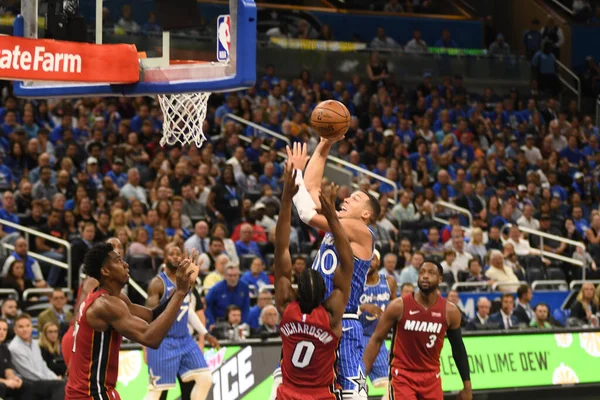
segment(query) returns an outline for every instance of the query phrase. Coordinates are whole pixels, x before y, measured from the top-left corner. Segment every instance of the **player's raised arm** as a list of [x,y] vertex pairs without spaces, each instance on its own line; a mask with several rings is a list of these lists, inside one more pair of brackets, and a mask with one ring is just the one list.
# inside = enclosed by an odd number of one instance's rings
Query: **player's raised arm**
[[461,328],[461,315],[459,309],[453,304],[447,301],[446,309],[446,313],[448,321],[447,337],[452,348],[452,355],[460,375],[463,382],[463,389],[457,394],[457,399],[462,400],[472,400],[472,390],[470,378],[470,370],[468,357],[462,337]]
[[284,172],[284,186],[281,201],[280,211],[276,226],[276,232],[274,262],[274,270],[275,304],[281,316],[289,303],[294,300],[295,295],[291,285],[292,277],[292,263],[289,248],[290,243],[291,223],[292,199],[298,190],[295,180],[296,172],[292,163],[288,158]]
[[390,331],[402,316],[404,310],[404,306],[402,298],[396,298],[395,300],[391,301],[381,317],[379,319],[377,326],[366,347],[363,356],[363,361],[365,365],[365,372],[367,376],[370,373],[374,362],[378,354],[381,347]]
[[335,272],[333,282],[334,288],[324,305],[332,315],[332,325],[340,321],[349,299],[351,287],[351,283],[354,266],[354,258],[351,246],[347,235],[337,215],[335,208],[335,199],[338,187],[332,184],[329,196],[322,193],[319,194],[321,207],[319,213],[326,218],[334,238],[335,245],[339,259],[339,265]]
[[[184,259],[178,267],[176,283],[177,289],[166,304],[165,309],[150,323],[132,314],[128,306],[118,296],[104,296],[95,301],[88,312],[88,322],[93,326],[108,324],[122,335],[143,345],[154,349],[158,348],[177,316],[184,299],[196,278],[198,271],[192,267],[191,259]],[[156,311],[158,307],[151,311]]]

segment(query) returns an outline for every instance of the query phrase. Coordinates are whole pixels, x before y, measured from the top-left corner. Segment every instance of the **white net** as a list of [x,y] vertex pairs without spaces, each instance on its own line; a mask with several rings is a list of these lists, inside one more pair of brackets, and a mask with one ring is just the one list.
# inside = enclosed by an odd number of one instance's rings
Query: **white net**
[[158,97],[164,118],[163,127],[163,136],[160,142],[161,146],[180,144],[185,146],[194,143],[200,148],[206,139],[202,129],[203,123],[206,117],[207,107],[207,101],[211,94],[206,92],[201,92],[197,93],[165,94],[158,95]]

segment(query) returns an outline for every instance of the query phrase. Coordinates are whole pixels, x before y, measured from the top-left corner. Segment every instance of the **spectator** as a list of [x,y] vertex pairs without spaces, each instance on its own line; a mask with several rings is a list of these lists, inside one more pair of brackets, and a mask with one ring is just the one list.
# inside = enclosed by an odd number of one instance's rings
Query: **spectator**
[[239,259],[235,245],[234,241],[228,237],[227,228],[222,224],[218,223],[212,226],[211,233],[211,237],[216,237],[222,239],[224,246],[224,250],[228,256],[232,263],[239,265]]
[[533,295],[532,289],[529,285],[525,284],[518,287],[517,292],[517,304],[514,310],[514,314],[519,322],[528,326],[533,319],[534,315],[534,311],[531,306],[531,302]]
[[404,191],[400,197],[400,202],[393,208],[391,212],[394,218],[400,225],[405,224],[409,224],[419,219],[420,215],[418,214],[414,205],[411,201],[411,196],[409,192]]
[[419,251],[413,253],[411,261],[411,264],[403,268],[401,272],[399,277],[398,284],[400,285],[404,283],[411,283],[416,286],[418,279],[418,270],[424,261],[424,255]]
[[371,83],[371,93],[375,93],[380,85],[384,85],[389,77],[388,68],[385,62],[381,60],[377,51],[373,51],[370,55],[368,64],[366,68],[368,77]]
[[384,273],[388,276],[392,276],[398,283],[400,279],[400,274],[397,270],[398,264],[398,256],[393,253],[387,253],[383,258],[383,267],[379,271],[379,273]]
[[596,297],[595,292],[594,284],[590,282],[584,282],[581,288],[575,302],[572,306],[570,316],[580,321],[584,324],[598,327],[598,318],[596,315],[600,302],[598,298]]
[[51,307],[42,312],[38,317],[38,331],[42,332],[45,325],[50,322],[56,324],[59,328],[61,337],[67,330],[74,315],[69,311],[64,308],[67,302],[67,298],[65,292],[61,289],[58,288],[53,290],[50,299]]
[[[35,242],[35,251],[45,256],[57,261],[64,261],[64,247],[60,244],[40,237],[36,237]],[[48,214],[46,226],[41,227],[41,232],[59,239],[63,239],[62,226],[61,227],[60,211],[56,210],[51,210]]]
[[410,294],[414,293],[414,285],[410,283],[405,283],[401,285],[398,290],[399,294],[399,296],[403,297],[407,295],[412,295]]
[[439,241],[440,237],[439,230],[437,227],[430,227],[427,234],[428,239],[427,243],[423,244],[420,251],[427,256],[432,256],[430,255],[438,256],[442,257],[444,252],[444,248],[443,244]]
[[18,295],[22,296],[25,290],[33,288],[34,286],[31,280],[25,279],[25,265],[23,261],[14,259],[10,265],[6,275],[2,281],[2,288],[7,289],[12,289],[17,291]]
[[548,329],[552,329],[552,325],[548,322],[549,314],[549,308],[547,304],[543,303],[538,303],[535,307],[534,312],[535,310],[535,318],[532,318],[529,327]]
[[478,298],[477,303],[477,311],[474,319],[469,320],[466,326],[466,331],[485,330],[489,325],[490,321],[489,319],[491,307],[491,302],[487,298],[482,296]]
[[210,272],[203,280],[203,286],[205,290],[212,288],[215,284],[223,280],[225,270],[228,265],[235,265],[231,263],[227,255],[222,254],[216,257],[214,265],[214,271]]
[[[15,198],[13,193],[9,191],[3,192],[0,210],[0,218],[16,224],[20,224],[20,220],[17,214],[17,208],[15,202]],[[17,232],[16,229],[5,225],[3,225],[1,230],[6,234],[9,234]]]
[[534,207],[530,204],[526,204],[523,208],[523,214],[517,221],[517,226],[535,230],[539,230],[540,226],[539,220],[533,217],[534,211]]
[[252,238],[254,232],[252,227],[249,223],[244,223],[240,229],[240,239],[235,243],[236,249],[238,256],[243,256],[247,254],[254,255],[259,257],[262,261],[263,257],[259,248],[257,242],[253,241]]
[[407,43],[405,47],[405,51],[411,53],[416,53],[427,52],[428,48],[426,43],[421,36],[421,32],[418,28],[413,31],[413,38]]
[[27,314],[21,314],[15,321],[15,337],[8,346],[16,372],[25,380],[29,380],[38,388],[43,388],[47,399],[56,400],[60,400],[64,399],[64,392],[65,382],[58,376],[48,368],[42,356],[38,341],[32,338],[32,328],[31,317]]
[[17,400],[28,400],[34,398],[33,385],[29,382],[23,382],[23,380],[15,374],[11,359],[11,356],[7,346],[6,341],[8,330],[8,323],[0,318],[0,398],[13,398]]
[[14,247],[15,249],[5,261],[2,270],[2,276],[5,276],[13,263],[18,260],[24,262],[24,274],[23,279],[31,282],[36,287],[46,287],[47,285],[44,279],[39,263],[33,258],[28,255],[28,245],[26,239],[19,237],[14,243]]
[[[600,277],[600,273],[598,271],[597,265],[595,261],[587,251],[582,247],[576,245],[572,258],[575,260],[581,261],[583,264],[582,269],[586,270],[586,279],[597,279]],[[580,279],[582,276],[581,270],[578,268],[573,272],[576,272],[573,278],[576,279]]]
[[501,310],[497,313],[490,315],[489,322],[499,323],[502,330],[503,329],[510,329],[518,326],[519,322],[513,312],[514,306],[514,298],[512,294],[508,293],[503,293],[501,300]]
[[205,274],[215,269],[216,260],[220,255],[224,254],[224,244],[222,239],[216,237],[210,238],[210,244],[207,252],[201,254],[199,260],[199,265],[201,273]]
[[248,321],[250,300],[249,293],[249,289],[248,285],[240,281],[240,272],[238,267],[233,265],[228,265],[225,270],[224,281],[218,282],[211,288],[206,297],[206,319],[209,327],[213,325],[219,320],[223,320],[226,316],[224,312],[229,305],[236,305],[241,311],[241,321]]
[[384,28],[380,27],[377,30],[376,37],[370,42],[370,47],[377,50],[387,50],[396,48],[400,45],[392,38],[386,35]]
[[208,237],[209,231],[209,227],[207,221],[200,221],[195,224],[194,233],[196,233],[186,240],[184,246],[185,250],[192,251],[190,250],[195,249],[201,254],[206,253],[209,248],[210,240]]
[[384,6],[383,11],[386,12],[399,13],[403,13],[404,11],[402,5],[398,3],[400,2],[397,0],[389,0]]
[[510,47],[504,40],[504,35],[500,33],[496,36],[496,40],[490,45],[489,50],[489,55],[494,56],[508,56],[511,54]]
[[548,17],[546,26],[542,27],[540,32],[542,36],[542,42],[547,41],[551,46],[551,50],[556,58],[556,59],[560,59],[560,49],[565,41],[563,32],[561,28],[557,26],[556,21],[553,17],[549,15]]
[[480,261],[484,259],[487,253],[487,250],[483,242],[483,231],[479,228],[473,228],[471,232],[471,239],[465,250],[465,251],[473,256],[479,257]]
[[128,181],[128,176],[123,171],[123,166],[124,164],[123,159],[117,157],[113,161],[111,165],[111,170],[105,175],[112,180],[113,183],[117,185],[119,189],[123,187]]
[[39,344],[44,361],[50,370],[59,376],[64,376],[66,370],[66,366],[61,354],[60,345],[59,326],[53,322],[46,322],[40,332]]
[[514,225],[510,229],[509,234],[509,238],[506,243],[508,243],[512,245],[517,256],[539,255],[539,251],[536,249],[532,249],[528,241],[522,238],[521,233],[518,226]]
[[138,33],[141,29],[139,25],[133,19],[132,13],[132,9],[130,5],[127,4],[122,7],[122,16],[117,23],[115,27],[115,33],[119,34],[134,33]]
[[229,231],[233,231],[233,227],[237,225],[241,219],[241,204],[243,199],[241,194],[237,188],[233,172],[233,167],[227,165],[223,170],[221,181],[213,187],[209,196],[207,203],[207,208],[215,217],[219,222],[226,223]]
[[225,309],[226,320],[214,327],[215,337],[222,339],[229,340],[233,342],[240,342],[245,340],[250,334],[250,329],[247,323],[244,323],[242,318],[243,314],[241,308],[234,304],[228,306],[226,310]]
[[140,174],[137,168],[132,168],[128,170],[127,176],[128,178],[128,183],[123,186],[120,190],[120,195],[131,201],[133,200],[137,200],[146,205],[147,205],[147,196],[145,190],[140,185]]
[[270,290],[266,289],[262,289],[258,294],[257,299],[257,304],[250,308],[248,320],[248,324],[252,330],[257,330],[260,326],[260,317],[264,308],[269,305],[273,305],[273,295]]
[[7,298],[2,301],[0,309],[1,314],[1,318],[7,323],[9,328],[7,335],[6,342],[10,342],[13,338],[15,334],[14,329],[14,324],[17,317],[19,313],[18,305],[17,304],[17,300],[12,298]]
[[440,39],[435,43],[435,47],[442,48],[458,48],[458,44],[453,40],[452,40],[450,31],[446,28],[445,27],[442,31],[442,35]]
[[143,25],[141,29],[144,34],[154,33],[158,33],[162,31],[162,29],[158,23],[157,22],[156,12],[151,12],[149,13],[148,14],[148,18],[147,22]]
[[52,171],[50,167],[45,166],[40,168],[40,179],[33,186],[32,191],[32,195],[33,199],[40,200],[47,199],[49,202],[58,191],[56,184],[52,182],[51,178],[52,174]]
[[474,258],[469,260],[467,268],[469,273],[468,277],[466,278],[466,282],[487,282],[487,278],[482,272],[481,263],[479,259]]
[[274,305],[271,304],[264,307],[261,312],[259,319],[259,328],[254,331],[254,335],[263,339],[271,337],[278,337],[279,335],[278,327],[279,323],[279,313]]
[[528,60],[531,60],[534,54],[541,49],[542,39],[542,35],[540,31],[540,22],[537,18],[531,19],[531,24],[528,30],[525,31],[524,35],[524,39],[525,53]]
[[446,299],[453,304],[458,308],[461,314],[461,327],[465,327],[468,321],[465,313],[460,304],[460,298],[457,290],[450,290],[447,294]]
[[265,267],[261,259],[257,257],[252,261],[250,265],[250,269],[242,275],[241,280],[247,284],[248,286],[252,286],[256,288],[260,291],[266,285],[272,284],[271,283],[268,276],[264,271]]
[[[500,283],[504,285],[498,287],[500,291],[512,291],[517,288],[519,281],[512,268],[505,266],[503,254],[497,250],[491,250],[489,257],[490,267],[485,273],[487,277],[495,283]],[[513,300],[513,308],[514,306],[514,298]],[[512,313],[512,306],[511,311]]]
[[556,95],[559,91],[560,85],[559,79],[557,75],[556,59],[555,54],[552,53],[553,49],[553,44],[549,41],[547,41],[542,44],[542,49],[535,54],[532,60],[532,66],[537,75],[537,80],[539,83],[539,88],[542,92],[549,91],[552,95]]

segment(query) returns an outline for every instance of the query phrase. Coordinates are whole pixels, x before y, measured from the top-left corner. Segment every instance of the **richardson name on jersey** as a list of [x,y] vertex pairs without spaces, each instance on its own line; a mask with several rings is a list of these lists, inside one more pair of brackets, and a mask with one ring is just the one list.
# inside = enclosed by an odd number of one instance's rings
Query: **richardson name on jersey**
[[80,55],[76,54],[47,52],[45,47],[41,46],[35,46],[33,53],[26,50],[21,51],[20,46],[16,45],[12,50],[8,49],[2,49],[0,53],[0,69],[10,69],[28,71],[60,72],[77,73],[81,73],[82,65],[82,59]]
[[312,336],[316,338],[324,344],[327,344],[333,340],[333,337],[329,333],[322,330],[322,329],[308,324],[295,322],[290,322],[285,324],[280,327],[280,333],[284,334],[286,337],[295,334],[303,334]]
[[404,326],[404,330],[409,331],[421,332],[434,333],[440,333],[442,328],[442,324],[438,322],[431,322],[411,320],[406,320]]

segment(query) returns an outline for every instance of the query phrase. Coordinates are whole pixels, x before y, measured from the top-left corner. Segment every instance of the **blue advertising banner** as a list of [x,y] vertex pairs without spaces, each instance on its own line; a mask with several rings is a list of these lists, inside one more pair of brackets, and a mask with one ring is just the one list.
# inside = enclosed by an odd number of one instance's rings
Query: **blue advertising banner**
[[[484,292],[459,292],[460,304],[466,315],[470,318],[475,318],[477,300],[481,297],[485,297],[492,301],[501,297],[503,293],[499,292],[486,293]],[[568,291],[535,291],[533,295],[532,306],[542,302],[547,304],[550,308],[551,312],[556,309],[560,309],[570,292]]]

